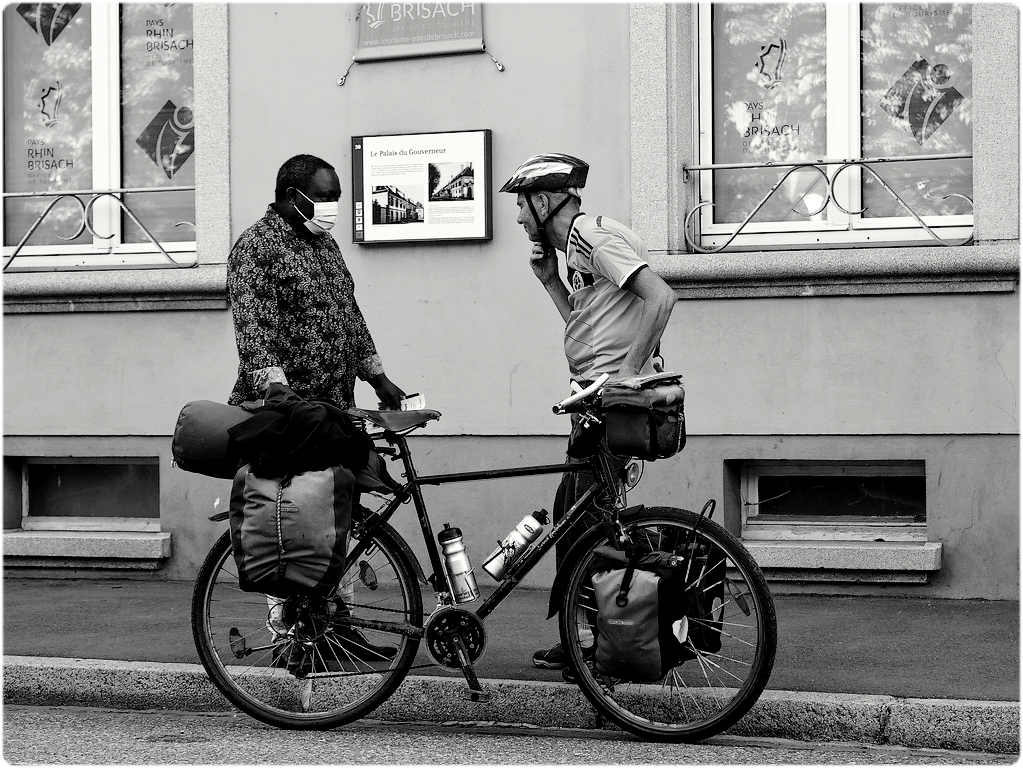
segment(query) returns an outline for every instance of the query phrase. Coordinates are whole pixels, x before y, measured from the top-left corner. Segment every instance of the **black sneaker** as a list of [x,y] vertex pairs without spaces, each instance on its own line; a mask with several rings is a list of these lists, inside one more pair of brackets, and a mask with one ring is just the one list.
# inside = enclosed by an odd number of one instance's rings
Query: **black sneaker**
[[538,668],[556,670],[564,669],[567,663],[566,656],[560,643],[547,650],[539,650],[533,655],[532,660],[534,666]]

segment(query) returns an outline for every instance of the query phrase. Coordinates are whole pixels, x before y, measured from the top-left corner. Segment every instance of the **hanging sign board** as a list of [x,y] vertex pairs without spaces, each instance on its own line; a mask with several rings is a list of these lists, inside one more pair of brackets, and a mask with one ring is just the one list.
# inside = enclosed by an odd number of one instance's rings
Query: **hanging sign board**
[[452,2],[443,3],[403,2],[376,2],[362,5],[358,18],[358,45],[354,58],[355,62],[408,58],[449,54],[481,52],[485,50],[483,39],[482,6],[478,3]]
[[448,240],[487,240],[492,238],[491,153],[491,130],[472,130],[445,133],[357,136],[352,138],[353,178],[353,242],[366,244]]

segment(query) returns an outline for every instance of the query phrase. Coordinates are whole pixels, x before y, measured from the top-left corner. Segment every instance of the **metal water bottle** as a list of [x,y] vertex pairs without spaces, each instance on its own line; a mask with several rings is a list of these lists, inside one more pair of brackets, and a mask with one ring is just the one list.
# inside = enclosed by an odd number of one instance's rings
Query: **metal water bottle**
[[540,535],[544,525],[549,522],[546,510],[541,510],[527,515],[486,559],[482,567],[488,574],[497,580],[502,580],[510,567]]
[[472,602],[478,599],[480,593],[473,573],[471,565],[465,550],[460,529],[451,527],[449,523],[445,523],[444,528],[438,535],[444,557],[447,573],[455,602],[459,604]]

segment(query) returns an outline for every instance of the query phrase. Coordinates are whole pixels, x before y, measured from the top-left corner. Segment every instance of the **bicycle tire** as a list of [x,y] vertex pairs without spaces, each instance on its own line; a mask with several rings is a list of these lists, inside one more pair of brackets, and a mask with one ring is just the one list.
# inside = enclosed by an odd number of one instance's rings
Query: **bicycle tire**
[[[364,717],[385,701],[403,681],[415,659],[420,638],[374,629],[353,630],[336,624],[339,615],[406,623],[421,630],[423,623],[422,596],[413,565],[390,527],[380,526],[358,562],[349,562],[337,594],[344,602],[330,610],[326,600],[310,601],[305,609],[300,596],[283,601],[240,589],[228,530],[217,540],[201,567],[193,593],[191,612],[193,638],[202,664],[214,684],[235,707],[266,724],[285,729],[330,729]],[[359,527],[353,525],[352,540],[357,539]]]
[[[718,579],[719,567],[705,567],[690,581],[711,596],[719,589],[722,596],[709,615],[718,623],[691,614],[687,619],[690,633],[684,644],[692,657],[672,669],[657,683],[635,683],[601,674],[593,660],[595,653],[595,593],[589,579],[596,547],[610,544],[603,526],[591,528],[573,549],[568,566],[569,573],[559,615],[559,627],[568,662],[584,695],[606,719],[641,738],[656,741],[697,742],[727,730],[748,712],[767,685],[773,666],[777,642],[776,611],[763,573],[741,542],[716,523],[703,518],[692,541],[705,562],[720,562],[726,575]],[[646,509],[624,524],[634,541],[651,544],[653,550],[680,553],[699,516],[687,510],[660,507]],[[716,633],[722,645],[718,650],[699,648],[706,641],[695,640]]]

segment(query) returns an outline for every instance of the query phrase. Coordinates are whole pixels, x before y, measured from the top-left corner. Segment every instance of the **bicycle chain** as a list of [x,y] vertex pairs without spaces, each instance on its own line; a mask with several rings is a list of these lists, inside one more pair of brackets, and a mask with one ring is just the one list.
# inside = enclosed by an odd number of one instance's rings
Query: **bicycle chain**
[[[408,612],[401,609],[391,609],[373,605],[353,603],[349,603],[345,600],[345,605],[350,608],[363,608],[375,611],[404,614]],[[422,612],[421,616],[425,616],[426,614]]]

